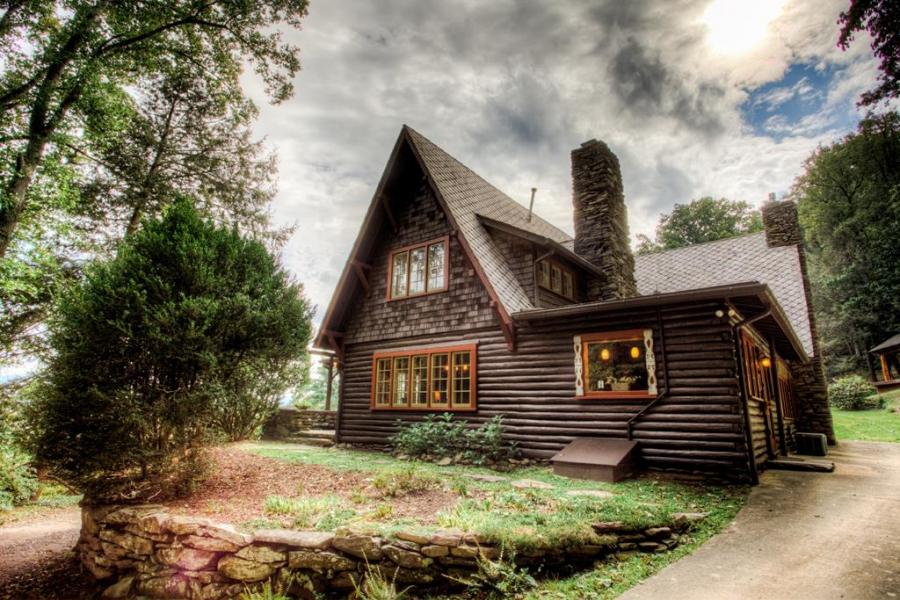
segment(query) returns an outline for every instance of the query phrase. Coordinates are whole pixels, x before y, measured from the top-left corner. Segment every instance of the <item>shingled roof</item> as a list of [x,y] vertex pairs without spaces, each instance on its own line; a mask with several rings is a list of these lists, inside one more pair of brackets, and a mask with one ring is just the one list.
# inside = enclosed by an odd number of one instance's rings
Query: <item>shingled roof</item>
[[797,246],[769,247],[764,233],[757,233],[656,253],[635,256],[635,273],[639,294],[669,293],[698,288],[718,286],[754,281],[767,284],[785,313],[808,355],[814,355],[806,298],[803,284],[799,252]]
[[406,126],[415,151],[442,198],[508,314],[533,308],[533,304],[521,286],[486,229],[479,220],[480,215],[550,239],[561,244],[571,240],[570,236],[548,222],[535,215],[529,221],[527,209],[502,192],[419,133]]

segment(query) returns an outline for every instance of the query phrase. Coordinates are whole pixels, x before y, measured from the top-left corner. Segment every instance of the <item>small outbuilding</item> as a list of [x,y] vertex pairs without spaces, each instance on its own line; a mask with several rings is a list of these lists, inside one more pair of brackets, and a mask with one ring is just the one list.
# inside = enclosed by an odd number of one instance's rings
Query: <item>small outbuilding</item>
[[874,379],[873,383],[880,394],[895,389],[900,389],[900,332],[871,349],[870,352],[878,356],[881,368],[879,374],[877,370],[873,372]]

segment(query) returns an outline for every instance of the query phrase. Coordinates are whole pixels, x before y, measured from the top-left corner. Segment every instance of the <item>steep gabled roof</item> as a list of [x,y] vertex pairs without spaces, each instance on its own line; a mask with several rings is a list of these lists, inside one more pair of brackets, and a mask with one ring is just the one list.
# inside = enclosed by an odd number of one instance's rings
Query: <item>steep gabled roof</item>
[[656,253],[635,256],[635,275],[640,295],[685,291],[692,289],[735,284],[747,281],[758,281],[767,285],[782,308],[808,356],[814,355],[806,297],[803,285],[800,257],[797,246],[769,247],[764,233],[757,233]]
[[524,231],[547,238],[559,244],[566,244],[572,241],[566,233],[535,215],[529,221],[527,209],[509,197],[412,128],[404,125],[391,154],[328,308],[316,341],[316,346],[324,346],[328,337],[340,334],[332,329],[343,317],[349,299],[359,286],[359,280],[353,273],[363,268],[367,252],[372,249],[373,237],[384,221],[382,206],[385,201],[386,186],[394,174],[398,157],[408,149],[431,186],[451,225],[458,233],[459,241],[493,301],[502,324],[509,328],[511,313],[534,307],[479,219],[479,215],[509,224]]
[[502,192],[426,138],[411,128],[404,126],[423,165],[435,188],[436,193],[441,197],[483,271],[497,295],[499,301],[508,314],[534,307],[483,225],[479,221],[479,215],[514,226],[519,229],[547,238],[561,244],[571,238],[566,233],[536,215],[529,221],[527,209]]

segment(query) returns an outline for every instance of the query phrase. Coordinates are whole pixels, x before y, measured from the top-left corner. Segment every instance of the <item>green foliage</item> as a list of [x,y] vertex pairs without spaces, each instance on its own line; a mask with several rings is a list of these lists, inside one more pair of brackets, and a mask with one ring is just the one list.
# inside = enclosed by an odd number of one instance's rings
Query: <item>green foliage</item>
[[761,214],[744,201],[732,201],[722,198],[703,197],[686,204],[676,204],[671,213],[662,215],[656,229],[655,242],[645,236],[639,235],[638,253],[642,254],[678,248],[701,243],[733,237],[762,230]]
[[836,437],[840,440],[857,440],[900,443],[900,389],[882,394],[886,407],[880,410],[848,411],[850,410],[831,409]]
[[407,465],[398,469],[381,471],[375,475],[372,481],[372,485],[383,497],[395,497],[436,488],[440,486],[440,479],[435,475],[411,465]]
[[0,441],[0,510],[7,510],[12,507],[22,505],[30,501],[39,488],[39,484],[30,463],[29,457],[10,443]]
[[289,586],[281,586],[273,585],[271,581],[266,581],[257,589],[252,590],[246,586],[240,597],[240,600],[291,600],[291,597],[287,595],[283,590]]
[[397,451],[412,456],[461,457],[464,461],[476,464],[506,460],[515,456],[517,452],[516,443],[504,441],[502,437],[502,417],[498,415],[479,427],[469,428],[466,420],[456,420],[450,412],[441,415],[427,415],[420,423],[404,425],[401,421],[399,431],[391,437],[390,442]]
[[379,565],[369,565],[367,562],[367,568],[364,576],[362,585],[358,585],[354,580],[354,586],[356,597],[360,600],[401,600],[407,596],[407,592],[409,588],[402,590],[398,590],[396,583],[396,578],[399,567],[396,568],[389,579],[384,572],[391,570],[387,567],[382,567]]
[[836,408],[846,410],[862,410],[883,408],[883,398],[875,393],[875,389],[870,382],[858,375],[844,376],[837,379],[828,386],[829,403]]
[[874,89],[866,92],[861,96],[860,105],[874,106],[881,102],[900,96],[900,37],[897,33],[900,29],[900,5],[894,0],[852,0],[848,10],[841,13],[838,22],[841,26],[841,30],[838,44],[844,51],[848,48],[857,31],[867,31],[871,40],[871,47],[875,56],[880,60],[880,84]]
[[42,391],[31,410],[36,459],[92,500],[139,500],[151,495],[159,498],[182,491],[196,478],[202,444],[212,435],[223,408],[217,403],[232,391],[240,396],[277,392],[261,385],[270,373],[279,373],[303,355],[310,335],[310,309],[298,284],[292,283],[261,244],[241,237],[237,232],[203,221],[188,201],[178,201],[160,221],[149,222],[120,248],[115,259],[90,266],[83,283],[64,295],[52,326],[52,341],[56,354],[49,366]]
[[497,560],[492,560],[479,555],[477,559],[477,569],[472,575],[453,578],[466,586],[465,597],[484,598],[488,600],[497,600],[520,597],[538,585],[537,581],[529,572],[527,568],[517,566],[513,560],[504,560],[502,553]]
[[[296,387],[294,390],[291,405],[298,410],[324,410],[326,405],[328,368],[323,364],[319,364],[315,378],[311,376],[305,379],[302,385]],[[339,396],[340,379],[335,370],[333,374],[332,400],[332,410],[336,409]]]
[[900,330],[900,249],[896,232],[900,230],[900,115],[893,112],[864,119],[859,125],[858,131],[831,145],[819,148],[806,162],[805,171],[795,182],[792,195],[798,202],[800,218],[807,244],[817,321],[831,375],[864,370],[867,350]]

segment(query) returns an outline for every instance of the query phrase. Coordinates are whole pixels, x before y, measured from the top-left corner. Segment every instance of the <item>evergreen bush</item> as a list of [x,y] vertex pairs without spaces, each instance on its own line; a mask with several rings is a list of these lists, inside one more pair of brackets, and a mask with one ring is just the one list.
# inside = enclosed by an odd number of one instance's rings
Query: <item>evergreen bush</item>
[[884,404],[883,398],[877,395],[874,386],[859,375],[852,375],[835,379],[828,387],[829,402],[833,407],[844,410],[861,410],[882,408]]
[[[237,231],[202,221],[188,199],[175,202],[160,220],[146,222],[142,229],[125,241],[114,259],[88,267],[83,283],[63,295],[51,324],[51,342],[55,353],[50,362],[39,399],[31,409],[35,459],[68,484],[83,491],[89,501],[117,501],[159,499],[190,490],[202,467],[201,448],[211,438],[229,428],[224,418],[238,407],[257,406],[246,415],[234,418],[236,430],[245,431],[273,410],[283,389],[281,375],[304,354],[311,330],[311,311],[299,284],[293,283],[261,243],[241,236]],[[272,373],[278,385],[270,385]]]

